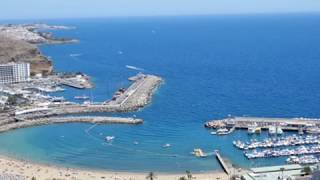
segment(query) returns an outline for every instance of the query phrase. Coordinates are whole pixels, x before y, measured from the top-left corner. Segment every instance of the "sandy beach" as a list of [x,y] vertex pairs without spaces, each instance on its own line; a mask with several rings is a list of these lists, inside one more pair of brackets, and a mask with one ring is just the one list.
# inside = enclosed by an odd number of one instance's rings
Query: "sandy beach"
[[[137,173],[123,172],[101,171],[78,169],[74,169],[52,166],[40,164],[32,163],[27,161],[14,159],[3,156],[0,156],[0,179],[16,180],[25,179],[32,179],[33,176],[38,180],[50,180],[54,179],[65,180],[92,180],[100,179],[117,180],[145,180],[148,173]],[[213,180],[218,179],[223,180],[227,180],[228,176],[222,172],[215,172],[197,173],[193,174],[193,179],[208,180]],[[171,174],[159,173],[155,172],[156,180],[176,180],[183,176],[186,176],[186,174]]]

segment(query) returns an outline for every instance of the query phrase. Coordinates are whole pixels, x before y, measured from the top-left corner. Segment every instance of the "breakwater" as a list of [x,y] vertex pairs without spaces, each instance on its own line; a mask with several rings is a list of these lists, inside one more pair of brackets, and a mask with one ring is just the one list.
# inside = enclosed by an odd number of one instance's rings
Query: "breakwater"
[[152,75],[149,75],[139,74],[135,76],[128,79],[134,82],[126,90],[122,89],[121,89],[115,93],[112,99],[112,100],[106,102],[105,105],[109,106],[109,108],[113,109],[118,112],[139,110],[138,109],[142,107],[143,107],[149,103],[150,103],[152,96],[154,92],[160,85],[163,81],[160,77]]
[[0,128],[0,133],[15,129],[24,128],[33,126],[37,126],[49,124],[60,123],[84,123],[105,124],[142,124],[144,120],[140,119],[130,118],[113,117],[93,116],[80,116],[78,117],[54,117],[37,119],[29,120],[23,120],[21,119],[18,121],[6,124],[1,125]]

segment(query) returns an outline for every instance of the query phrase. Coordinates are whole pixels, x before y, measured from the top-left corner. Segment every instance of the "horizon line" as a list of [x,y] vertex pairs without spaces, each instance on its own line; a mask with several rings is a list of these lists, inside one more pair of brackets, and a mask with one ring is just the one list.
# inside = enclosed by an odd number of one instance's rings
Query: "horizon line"
[[270,16],[274,16],[278,15],[282,16],[291,15],[320,15],[320,11],[312,11],[308,12],[303,11],[299,12],[265,12],[245,13],[224,13],[204,14],[174,14],[154,15],[134,15],[130,16],[124,15],[104,16],[90,16],[84,17],[86,16],[80,17],[82,16],[74,17],[57,17],[37,18],[9,18],[1,19],[0,17],[0,24],[1,22],[2,21],[31,21],[52,20],[62,20],[83,19],[109,19],[136,18],[147,18],[178,17],[221,17],[242,16],[264,16],[262,15]]

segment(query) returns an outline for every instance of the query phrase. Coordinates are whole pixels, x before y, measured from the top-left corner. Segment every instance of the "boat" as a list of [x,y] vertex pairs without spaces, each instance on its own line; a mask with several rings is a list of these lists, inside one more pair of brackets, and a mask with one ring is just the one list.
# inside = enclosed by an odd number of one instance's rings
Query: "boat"
[[313,134],[320,134],[320,129],[318,127],[312,127],[314,128],[309,128],[305,131],[308,133]]
[[217,135],[225,135],[229,134],[229,130],[226,128],[220,128],[215,132],[211,132],[211,134],[215,134],[214,133]]
[[74,99],[78,99],[81,100],[79,99],[84,100],[90,99],[89,96],[81,95],[83,96],[75,96]]
[[136,141],[132,142],[135,144],[133,145],[137,145],[140,144]]
[[209,133],[212,135],[216,135],[218,133],[214,131],[213,131]]
[[279,135],[282,135],[283,133],[283,131],[281,127],[277,127],[276,129],[276,133]]
[[257,127],[256,125],[251,125],[253,126],[248,126],[248,133],[251,134],[257,134],[261,133],[261,127]]
[[197,157],[205,157],[208,155],[205,155],[203,151],[201,150],[203,149],[197,148],[193,150],[192,154]]
[[271,126],[267,129],[269,129],[269,134],[272,135],[276,134],[277,132],[277,130],[275,126]]
[[107,142],[112,142],[110,141],[114,140],[115,137],[113,136],[106,136],[105,139]]
[[163,145],[163,148],[166,148],[171,147],[171,144],[167,143]]
[[61,102],[65,101],[65,98],[63,97],[52,97],[51,100],[51,102]]

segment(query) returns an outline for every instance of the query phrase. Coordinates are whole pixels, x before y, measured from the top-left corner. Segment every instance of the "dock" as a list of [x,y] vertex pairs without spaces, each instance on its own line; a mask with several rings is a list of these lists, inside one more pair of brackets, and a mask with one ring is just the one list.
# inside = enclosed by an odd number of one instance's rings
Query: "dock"
[[152,75],[145,75],[141,73],[133,77],[130,77],[129,80],[134,82],[125,90],[121,90],[117,91],[111,100],[105,103],[105,105],[109,105],[111,107],[116,107],[120,111],[128,111],[137,110],[142,107],[149,103],[154,92],[160,85],[163,81],[160,77]]
[[[227,164],[221,156],[219,152],[217,151],[215,152],[216,158],[227,175],[230,175],[231,174],[230,165]],[[231,166],[232,168],[232,165]]]
[[299,131],[303,130],[304,131],[311,127],[316,128],[320,128],[320,119],[300,118],[273,118],[253,117],[230,117],[228,118],[219,120],[215,120],[209,121],[204,124],[205,127],[210,128],[214,128],[216,129],[224,127],[228,127],[232,128],[233,127],[237,129],[247,129],[251,126],[256,126],[266,130],[267,129],[271,126],[275,126],[280,127],[284,130],[291,131]]

